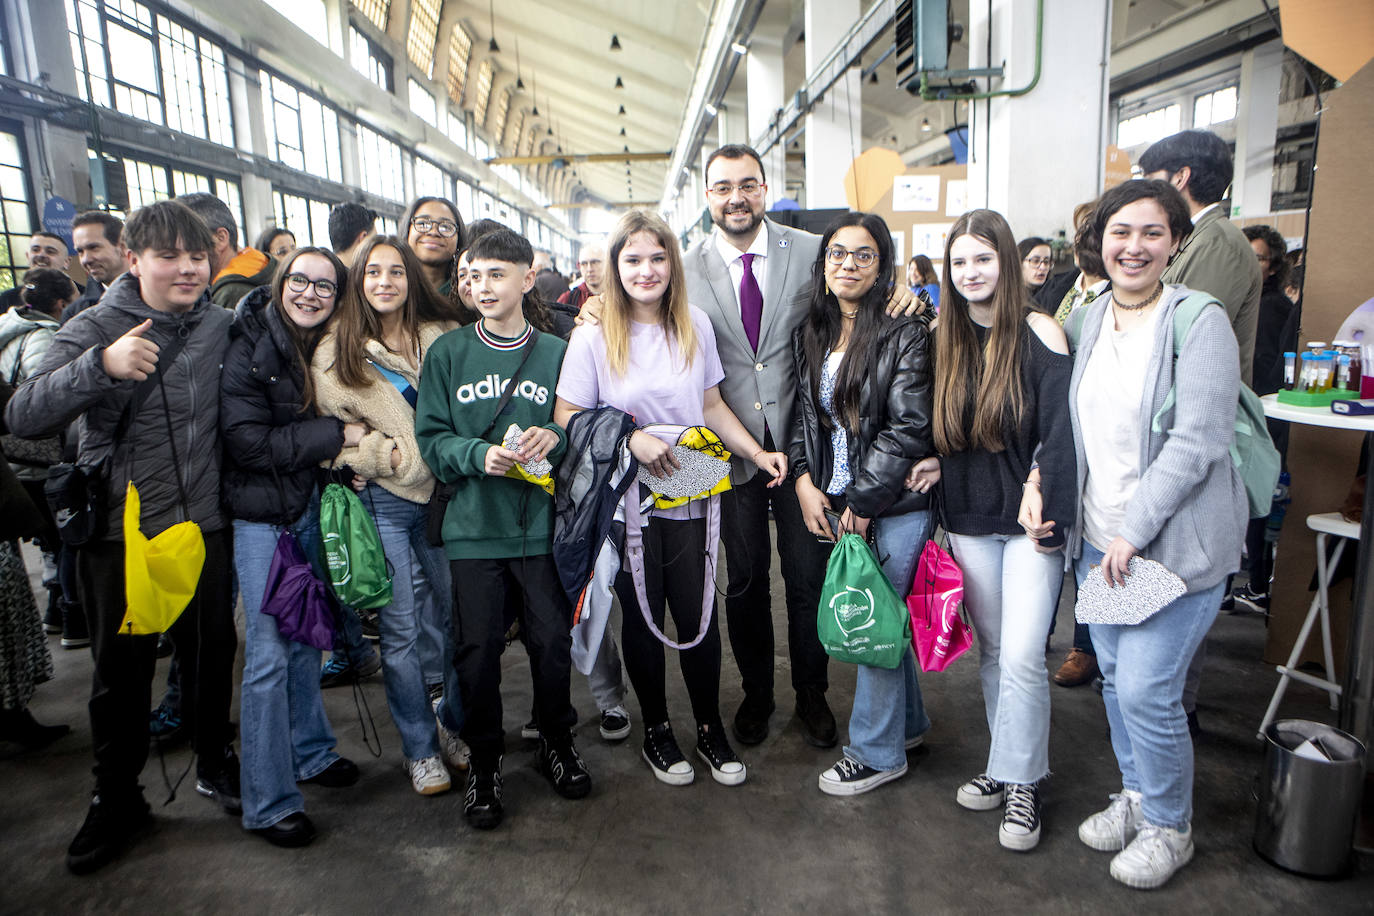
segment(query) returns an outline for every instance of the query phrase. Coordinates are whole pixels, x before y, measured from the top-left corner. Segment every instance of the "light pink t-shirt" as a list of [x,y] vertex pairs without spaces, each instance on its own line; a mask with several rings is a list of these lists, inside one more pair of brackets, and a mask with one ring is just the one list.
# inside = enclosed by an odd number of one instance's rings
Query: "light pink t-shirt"
[[[704,392],[725,378],[709,317],[691,305],[689,311],[699,346],[690,367],[684,368],[675,346],[670,344],[662,326],[631,322],[628,364],[623,377],[609,368],[601,327],[584,324],[576,328],[570,338],[556,390],[557,397],[583,408],[611,406],[630,414],[640,426],[658,423],[704,426]],[[699,500],[654,513],[662,518],[685,519],[701,515]]]
[[609,368],[601,327],[583,324],[575,329],[569,341],[557,387],[557,397],[583,408],[611,406],[630,414],[640,426],[655,423],[704,425],[704,391],[722,382],[724,375],[709,317],[691,305],[688,310],[697,335],[698,348],[690,367],[683,369],[683,362],[661,325],[631,322],[627,368],[623,377]]

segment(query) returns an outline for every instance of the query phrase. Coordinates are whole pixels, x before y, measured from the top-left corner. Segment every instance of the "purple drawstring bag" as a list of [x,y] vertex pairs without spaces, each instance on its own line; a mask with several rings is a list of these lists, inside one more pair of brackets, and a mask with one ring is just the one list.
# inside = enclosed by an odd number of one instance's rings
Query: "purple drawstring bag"
[[333,648],[334,618],[328,587],[315,575],[294,535],[288,528],[280,535],[272,558],[261,612],[276,618],[279,632],[283,637],[324,651]]

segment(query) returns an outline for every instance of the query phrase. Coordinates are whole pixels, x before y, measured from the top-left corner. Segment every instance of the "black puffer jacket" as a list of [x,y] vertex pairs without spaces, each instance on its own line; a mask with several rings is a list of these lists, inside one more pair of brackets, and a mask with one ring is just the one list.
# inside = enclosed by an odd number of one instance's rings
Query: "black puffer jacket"
[[283,525],[299,519],[317,485],[319,463],[338,455],[343,445],[343,422],[335,418],[317,416],[312,405],[303,412],[303,371],[278,310],[270,305],[270,292],[267,286],[257,288],[242,299],[235,312],[221,378],[220,403],[221,434],[224,443],[223,500],[232,518]]
[[[863,380],[859,434],[848,438],[849,464],[854,476],[845,493],[848,507],[858,516],[869,518],[898,515],[929,508],[929,495],[903,489],[905,477],[914,461],[935,454],[932,421],[933,390],[930,336],[922,318],[887,318],[872,366]],[[830,436],[820,423],[822,409],[812,395],[812,367],[808,366],[803,347],[804,324],[793,333],[793,357],[796,366],[798,385],[788,450],[790,472],[795,477],[808,472],[816,487],[825,491],[832,476],[833,458]]]

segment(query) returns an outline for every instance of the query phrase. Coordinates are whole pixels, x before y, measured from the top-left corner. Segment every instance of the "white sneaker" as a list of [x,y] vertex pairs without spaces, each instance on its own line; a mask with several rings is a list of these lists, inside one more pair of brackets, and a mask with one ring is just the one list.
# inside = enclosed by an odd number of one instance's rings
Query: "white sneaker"
[[1111,802],[1107,808],[1087,818],[1079,827],[1078,836],[1084,844],[1098,851],[1119,851],[1125,849],[1134,839],[1143,822],[1141,807],[1142,794],[1136,790],[1124,790],[1120,793],[1112,793]]
[[411,779],[412,786],[419,795],[433,795],[448,791],[451,787],[451,779],[439,755],[415,760],[407,759],[404,765]]
[[436,717],[437,732],[440,743],[441,753],[444,762],[454,771],[463,772],[468,771],[470,759],[470,750],[462,741],[457,733],[453,732],[446,728],[441,720]]
[[1164,884],[1194,856],[1194,845],[1190,829],[1184,832],[1143,822],[1134,841],[1111,860],[1110,876],[1130,887],[1140,889],[1154,889]]

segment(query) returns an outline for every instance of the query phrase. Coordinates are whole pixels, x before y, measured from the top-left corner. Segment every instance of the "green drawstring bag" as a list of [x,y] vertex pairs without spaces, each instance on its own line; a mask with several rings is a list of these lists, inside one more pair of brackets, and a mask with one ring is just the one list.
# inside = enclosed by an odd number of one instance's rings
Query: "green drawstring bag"
[[322,493],[320,507],[320,524],[322,548],[332,587],[340,602],[356,609],[372,609],[384,607],[392,601],[392,583],[391,570],[374,521],[354,492],[337,483],[329,483]]
[[909,615],[871,550],[859,535],[851,533],[842,536],[830,556],[819,603],[817,625],[820,642],[830,656],[840,661],[890,669],[897,668],[911,643]]

